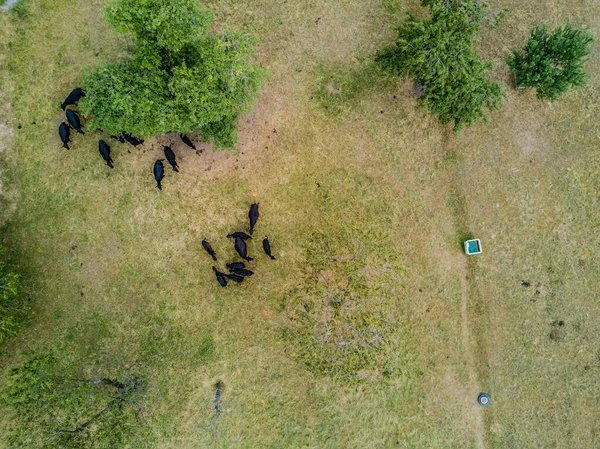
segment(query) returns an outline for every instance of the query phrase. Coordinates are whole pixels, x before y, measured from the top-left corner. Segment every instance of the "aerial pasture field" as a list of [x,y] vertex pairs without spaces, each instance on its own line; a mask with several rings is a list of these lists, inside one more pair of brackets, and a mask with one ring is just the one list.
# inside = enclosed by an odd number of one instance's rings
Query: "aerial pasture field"
[[[56,131],[64,116],[59,103],[81,80],[81,70],[119,57],[125,40],[104,22],[105,0],[20,0],[11,11],[0,13],[1,242],[16,257],[36,314],[15,338],[0,346],[0,368],[8,370],[22,361],[27,350],[57,346],[91,372],[115,373],[142,360],[160,367],[152,371],[146,417],[156,431],[156,448],[360,448],[598,448],[600,437],[600,0],[492,1],[489,7],[510,9],[499,29],[483,31],[476,47],[481,57],[496,64],[489,77],[503,86],[507,96],[501,108],[489,113],[489,123],[471,126],[456,134],[418,106],[412,83],[385,74],[374,63],[375,52],[391,42],[408,13],[426,15],[418,0],[208,1],[202,4],[216,13],[216,27],[248,28],[260,39],[256,57],[269,76],[251,113],[240,120],[239,143],[234,151],[217,151],[198,141],[196,153],[172,136],[159,136],[138,147],[111,141],[114,170],[103,164],[96,149],[102,134],[87,127],[85,136],[72,133],[71,151],[64,150]],[[587,87],[573,89],[556,103],[539,102],[531,90],[515,90],[504,58],[527,41],[529,29],[540,22],[553,28],[570,21],[594,34]],[[248,206],[259,202],[261,214],[249,249],[254,275],[242,284],[219,287],[201,242],[205,237],[219,255],[218,267],[237,259],[227,233],[247,229]],[[162,192],[153,187],[152,165],[169,143],[178,157],[180,174],[167,169]],[[466,257],[461,244],[467,237],[481,238],[483,254]],[[276,261],[265,256],[260,242],[268,235]],[[481,391],[490,394],[491,404],[482,408],[476,401]],[[366,326],[374,337],[353,334],[354,326]],[[0,425],[9,424],[8,412],[0,402]],[[215,407],[215,383],[223,382],[219,406]],[[0,447],[6,447],[6,434],[0,433]]]

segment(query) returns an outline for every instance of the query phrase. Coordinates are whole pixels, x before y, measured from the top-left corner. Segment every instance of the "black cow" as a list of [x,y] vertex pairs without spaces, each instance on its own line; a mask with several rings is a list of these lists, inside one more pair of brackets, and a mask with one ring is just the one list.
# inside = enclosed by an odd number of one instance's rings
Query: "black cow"
[[259,217],[259,215],[258,204],[252,204],[250,209],[249,211],[250,231],[249,231],[251,235],[252,235],[254,231],[254,227]]
[[116,135],[118,136],[112,135],[110,137],[115,139],[119,141],[120,143],[124,143],[125,141],[125,140],[122,135]]
[[85,96],[85,95],[84,91],[80,88],[76,88],[69,94],[65,100],[61,105],[61,109],[64,111],[67,105],[72,105],[76,104],[79,100],[81,98]]
[[103,140],[99,140],[99,151],[107,166],[114,169],[113,165],[113,161],[110,156],[110,148],[108,144]]
[[231,237],[235,238],[238,237],[243,239],[244,240],[251,239],[253,238],[249,235],[243,232],[235,232],[230,234],[229,235],[228,233],[227,238],[231,238]]
[[234,274],[224,274],[224,275],[226,278],[238,283],[239,283],[243,282],[244,278],[245,277]]
[[234,244],[235,249],[242,258],[247,261],[252,261],[253,259],[247,256],[247,248],[246,244],[244,240],[236,236],[235,241],[235,246]]
[[164,148],[164,152],[165,156],[169,163],[172,167],[173,171],[178,172],[179,172],[178,167],[175,156],[175,154],[170,147],[166,146]]
[[272,257],[270,243],[267,237],[265,237],[265,238],[263,241],[263,247],[265,254],[269,256],[271,260],[275,260],[275,258],[273,255]]
[[227,268],[231,271],[234,269],[243,269],[245,268],[245,264],[242,262],[236,262],[232,263],[226,264]]
[[154,177],[157,182],[157,188],[162,191],[162,187],[161,182],[163,180],[164,176],[164,168],[163,164],[161,160],[156,160],[155,165],[154,163],[153,171]]
[[217,280],[221,286],[222,287],[226,287],[227,285],[227,281],[225,280],[225,276],[228,276],[220,272],[213,266],[212,268],[215,273]]
[[70,135],[69,126],[65,123],[63,121],[59,127],[59,135],[63,143],[63,147],[67,149],[68,150],[70,150],[68,143],[71,142],[69,137]]
[[134,146],[136,146],[140,145],[144,143],[144,140],[135,138],[130,134],[123,131],[122,133],[122,137],[128,142]]
[[77,132],[81,134],[85,134],[82,129],[81,123],[79,118],[77,114],[73,111],[67,108],[66,112],[66,116],[69,123]]
[[232,268],[234,269],[229,269],[230,272],[235,274],[238,275],[248,277],[253,275],[255,273],[250,270],[249,270],[242,268]]
[[203,240],[202,243],[203,248],[206,250],[209,255],[211,255],[214,261],[217,261],[216,253],[215,252],[212,248],[210,244],[205,240]]
[[196,148],[192,141],[184,134],[179,134],[181,139],[186,145],[195,150],[196,150]]

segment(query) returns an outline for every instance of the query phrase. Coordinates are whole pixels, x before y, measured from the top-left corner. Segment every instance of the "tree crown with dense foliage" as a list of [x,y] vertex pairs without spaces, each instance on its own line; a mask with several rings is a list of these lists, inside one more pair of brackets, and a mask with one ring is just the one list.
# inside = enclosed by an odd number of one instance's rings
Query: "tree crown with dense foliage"
[[128,58],[118,63],[109,63],[85,73],[83,83],[86,93],[79,105],[85,116],[92,116],[90,125],[114,134],[124,131],[136,136],[149,136],[174,132],[183,133],[199,133],[204,141],[213,141],[217,147],[232,147],[236,140],[236,121],[240,114],[248,110],[257,95],[264,73],[252,60],[256,38],[243,32],[228,30],[219,34],[210,31],[214,18],[213,13],[200,7],[194,0],[114,0],[107,10],[108,20],[116,30],[131,35],[133,39],[133,50]]
[[456,132],[463,126],[475,123],[486,118],[483,108],[497,108],[503,96],[501,86],[486,79],[486,72],[491,68],[491,64],[483,62],[474,51],[472,42],[477,36],[485,22],[495,26],[503,13],[496,15],[489,12],[486,4],[477,0],[422,0],[422,4],[430,8],[430,18],[421,21],[411,15],[407,23],[398,28],[398,36],[394,45],[385,49],[378,54],[377,58],[384,69],[399,76],[412,78],[420,89],[420,103],[431,112],[437,115],[443,123],[454,122]]
[[572,86],[584,86],[587,76],[584,70],[584,66],[590,53],[589,46],[593,40],[591,34],[575,28],[569,23],[549,34],[546,26],[537,26],[531,30],[529,40],[522,51],[513,50],[513,57],[507,58],[507,62],[515,76],[515,84],[519,86],[535,88],[538,99],[554,101],[563,94]]

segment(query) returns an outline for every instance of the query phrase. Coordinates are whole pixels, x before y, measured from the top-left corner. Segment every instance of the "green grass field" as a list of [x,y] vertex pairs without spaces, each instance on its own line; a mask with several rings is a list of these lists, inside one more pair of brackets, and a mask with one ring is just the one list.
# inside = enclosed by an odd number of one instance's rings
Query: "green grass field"
[[[32,322],[1,348],[0,365],[8,369],[23,360],[23,351],[47,345],[69,344],[77,361],[97,352],[100,368],[109,371],[149,351],[165,361],[153,378],[163,396],[155,416],[165,416],[160,448],[360,448],[600,448],[600,177],[600,0],[492,1],[491,6],[511,9],[500,29],[483,32],[477,51],[496,64],[492,77],[504,86],[508,97],[502,108],[489,115],[490,123],[469,128],[457,136],[418,108],[410,84],[384,75],[372,64],[374,53],[394,37],[394,27],[410,12],[423,14],[417,0],[318,0],[275,2],[270,0],[212,0],[204,4],[216,12],[218,26],[249,27],[261,40],[257,58],[270,74],[251,115],[242,118],[237,152],[214,152],[203,144],[197,154],[173,139],[182,173],[167,172],[162,193],[155,189],[151,166],[170,137],[161,136],[139,148],[113,143],[114,170],[107,169],[97,153],[98,131],[75,136],[70,153],[61,148],[56,130],[63,117],[59,104],[79,80],[81,68],[116,58],[124,42],[103,20],[104,0],[21,0],[12,11],[0,14],[0,114],[2,243],[16,256],[36,311]],[[527,40],[529,28],[539,22],[555,26],[570,20],[595,34],[588,87],[573,90],[554,105],[536,101],[534,92],[514,91],[504,57]],[[255,275],[242,285],[220,289],[200,241],[207,237],[223,260],[234,260],[233,246],[224,235],[246,226],[248,206],[259,201],[261,216],[250,248]],[[350,324],[377,330],[376,350],[366,349],[359,337],[347,344],[355,359],[339,361],[335,348],[347,340]],[[482,240],[483,254],[467,258],[462,251],[461,240],[472,235]],[[214,425],[214,383],[223,381],[223,412]],[[263,256],[260,241],[268,234],[277,261]],[[491,394],[491,404],[484,409],[475,401],[482,390]],[[313,343],[325,335],[324,353]],[[0,422],[7,416],[0,403]]]

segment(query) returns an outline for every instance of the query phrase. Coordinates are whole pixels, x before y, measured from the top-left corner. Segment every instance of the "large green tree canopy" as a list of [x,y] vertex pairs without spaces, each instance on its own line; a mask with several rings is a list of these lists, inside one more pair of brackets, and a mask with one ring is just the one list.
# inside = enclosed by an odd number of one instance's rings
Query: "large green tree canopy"
[[406,24],[398,28],[398,35],[395,44],[382,50],[377,57],[383,68],[394,74],[414,79],[420,90],[420,102],[427,109],[438,116],[443,123],[454,122],[456,132],[463,126],[487,119],[482,108],[497,108],[503,96],[501,86],[486,79],[486,72],[491,68],[491,64],[482,61],[473,49],[473,42],[485,22],[496,23],[501,14],[497,15],[489,13],[486,4],[477,0],[422,0],[422,4],[430,8],[430,19],[420,20],[411,15]]
[[214,14],[202,8],[193,0],[114,0],[107,10],[107,18],[117,31],[132,35],[133,45],[129,57],[117,63],[108,63],[95,70],[85,71],[83,83],[86,95],[79,104],[84,115],[92,117],[90,125],[114,134],[124,131],[136,136],[148,136],[173,132],[184,133],[200,133],[203,140],[213,141],[217,147],[232,147],[236,141],[236,121],[240,114],[248,110],[256,96],[265,74],[253,60],[256,38],[240,31],[227,30],[221,33],[211,32]]

